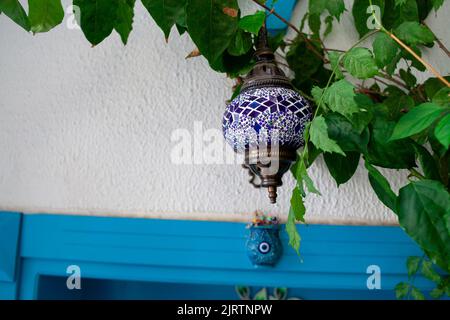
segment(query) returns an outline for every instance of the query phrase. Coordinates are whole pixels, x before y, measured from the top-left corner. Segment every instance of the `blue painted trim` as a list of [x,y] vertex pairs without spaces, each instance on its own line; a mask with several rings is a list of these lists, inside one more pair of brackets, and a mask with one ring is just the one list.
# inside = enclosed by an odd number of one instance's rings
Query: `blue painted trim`
[[17,213],[7,212],[0,213],[0,282],[14,282],[15,276],[19,240],[21,219],[21,215]]
[[[285,252],[276,267],[255,268],[248,259],[245,244],[248,233],[244,223],[211,222],[55,215],[23,215],[0,212],[2,255],[2,278],[0,282],[0,298],[35,299],[39,297],[51,297],[54,288],[53,296],[89,297],[89,291],[77,296],[67,290],[65,284],[67,266],[75,264],[81,267],[83,279],[91,279],[86,283],[113,288],[117,293],[115,297],[145,296],[158,297],[156,293],[148,294],[148,290],[164,287],[163,283],[170,284],[174,292],[196,289],[199,295],[206,290],[217,290],[217,296],[225,297],[225,292],[237,284],[258,287],[269,287],[282,286],[290,288],[297,295],[305,298],[380,299],[394,299],[393,289],[398,282],[407,280],[405,261],[409,255],[421,255],[421,251],[399,227],[304,225],[297,226],[302,237],[301,257],[297,256],[288,246],[285,232],[280,233]],[[381,290],[367,290],[368,265],[378,265],[381,270]],[[435,286],[425,278],[418,276],[414,285],[427,292]],[[122,289],[128,287],[127,282],[139,289],[122,296]],[[15,262],[20,258],[20,266]]]
[[9,299],[16,299],[17,295],[17,276],[19,269],[19,246],[21,222],[21,214],[8,212],[0,212],[0,300]]
[[[283,0],[277,2],[274,6],[274,8],[278,14],[279,14],[288,21],[291,19],[292,12],[296,4],[296,0]],[[288,27],[281,21],[276,17],[274,15],[270,15],[267,19],[266,24],[268,29],[271,34],[276,34],[284,30]],[[267,6],[271,7],[272,0],[267,2]]]
[[[23,221],[21,256],[23,260],[20,297],[24,299],[36,298],[38,279],[45,275],[50,276],[67,277],[66,267],[74,263],[82,268],[82,276],[94,279],[109,279],[135,281],[219,285],[283,286],[305,290],[339,290],[359,292],[366,298],[394,298],[393,289],[397,283],[407,279],[405,262],[408,255],[421,255],[419,248],[397,227],[299,225],[299,231],[302,236],[301,258],[288,248],[286,234],[282,232],[282,241],[286,252],[275,268],[255,268],[247,258],[245,243],[248,231],[243,223],[185,221],[49,215],[25,215]],[[378,290],[368,293],[366,268],[370,265],[378,265],[382,272],[382,296]],[[414,284],[426,292],[433,288],[433,283],[419,276]]]

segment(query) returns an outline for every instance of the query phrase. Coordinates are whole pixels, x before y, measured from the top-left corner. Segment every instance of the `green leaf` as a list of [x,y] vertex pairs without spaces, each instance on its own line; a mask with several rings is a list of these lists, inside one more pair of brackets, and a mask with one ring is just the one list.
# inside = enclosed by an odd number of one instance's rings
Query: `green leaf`
[[450,144],[450,114],[448,114],[442,118],[435,127],[434,134],[437,140],[447,149],[449,148]]
[[400,189],[397,207],[397,212],[400,224],[412,239],[413,238],[429,256],[429,257],[441,267],[448,272],[450,268],[450,236],[447,229],[444,216],[450,209],[450,195],[446,189],[441,183],[431,180],[419,180],[421,181],[412,182]]
[[400,69],[400,76],[401,78],[409,88],[413,88],[416,84],[417,80],[415,76],[409,71],[403,70],[405,69]]
[[378,74],[378,68],[373,57],[371,52],[365,48],[358,47],[352,49],[346,53],[343,59],[343,64],[346,70],[351,74],[356,77],[360,79],[365,79],[370,78]]
[[329,113],[325,115],[326,122],[328,129],[328,134],[331,139],[337,142],[343,151],[356,151],[360,153],[367,153],[367,146],[369,139],[369,132],[367,128],[360,133],[353,127],[351,122],[341,115],[336,113]]
[[345,156],[333,153],[325,153],[324,158],[325,162],[330,173],[338,185],[343,184],[349,180],[354,174],[358,166],[359,162],[360,154],[356,152],[347,152]]
[[336,79],[341,79],[345,77],[340,69],[339,63],[340,61],[341,53],[334,51],[329,51],[328,53],[328,57],[330,61],[331,70],[335,72],[335,75]]
[[323,67],[324,63],[323,60],[313,53],[311,48],[315,48],[318,53],[323,54],[323,50],[319,45],[317,41],[311,41],[308,46],[303,38],[299,36],[294,40],[293,44],[289,46],[289,50],[286,55],[286,59],[290,67],[295,74],[295,77],[292,82],[295,87],[296,88],[305,92],[310,92],[313,86],[325,87],[332,72]]
[[[184,13],[185,8],[187,0],[142,0],[142,3],[147,10],[150,14],[156,23],[162,30],[164,34],[166,39],[168,39],[170,34],[171,29],[177,21]],[[197,15],[202,14],[209,15],[207,8],[215,1],[210,0],[210,1],[205,0],[202,8],[198,8],[206,11],[202,12],[198,12]],[[188,0],[192,6],[197,7],[199,1]],[[198,21],[199,26],[203,22]],[[206,24],[204,27],[207,28]],[[222,12],[219,13],[223,14]]]
[[267,300],[267,292],[266,288],[261,289],[258,293],[257,291],[256,295],[255,293],[254,300]]
[[402,40],[411,45],[426,44],[432,44],[435,38],[432,32],[425,26],[421,25],[415,21],[408,21],[403,23],[398,27],[393,32]]
[[183,11],[178,17],[176,21],[176,27],[179,34],[180,35],[184,34],[187,30],[186,19],[186,12],[184,9]]
[[[306,170],[306,166],[305,165],[301,163],[300,168],[300,175],[301,179],[305,184],[309,192],[314,193],[320,196],[321,195],[319,190],[317,190],[316,185],[315,187],[314,183]],[[297,178],[298,180],[298,175]]]
[[[402,50],[400,53],[401,58],[405,59],[405,60],[409,61],[411,66],[420,71],[425,71],[426,67],[410,53],[406,50]],[[410,45],[410,48],[420,57],[422,56],[421,49],[416,45]]]
[[237,85],[234,90],[230,99],[230,101],[234,100],[240,93],[242,88],[243,83],[241,83]]
[[278,288],[274,288],[274,296],[276,300],[285,300],[287,297],[288,293],[288,289],[284,287],[280,287]]
[[61,0],[28,0],[29,8],[29,19],[31,27],[31,30],[33,33],[46,32],[58,25],[63,21],[64,15],[64,10],[61,4]]
[[444,289],[439,288],[435,288],[430,292],[430,296],[434,299],[440,299],[444,294]]
[[425,300],[425,296],[424,295],[420,290],[413,286],[411,286],[411,295],[414,300]]
[[448,234],[450,235],[450,211],[446,213],[444,217],[445,222]]
[[273,52],[277,51],[278,48],[281,48],[284,52],[285,44],[284,40],[285,34],[285,32],[281,31],[282,32],[278,32],[276,35],[270,36],[272,35],[268,35],[268,44],[270,48]]
[[317,86],[314,86],[311,91],[311,94],[318,107],[320,107],[322,103],[322,96],[325,90]]
[[252,15],[248,15],[241,18],[238,24],[239,28],[246,31],[255,34],[256,36],[263,25],[266,17],[266,15],[264,11],[258,11]]
[[[428,133],[428,141],[432,149],[432,150],[437,158],[443,158],[448,150],[448,148],[445,148],[442,144],[436,137],[434,132],[436,127],[439,122],[437,122],[431,126],[427,133]],[[444,172],[442,172],[442,175],[445,176]],[[433,131],[433,127],[434,125],[434,129]]]
[[323,61],[311,52],[307,45],[305,41],[302,37],[299,36],[295,38],[293,44],[289,48],[289,50],[286,55],[286,59],[291,69],[295,72],[297,83],[297,85],[307,81],[323,66]]
[[431,0],[433,7],[435,10],[436,11],[442,6],[445,0]]
[[252,48],[253,44],[252,39],[250,34],[239,29],[235,34],[229,45],[227,50],[230,55],[237,56],[243,55],[245,54]]
[[411,256],[407,258],[407,266],[408,276],[410,277],[415,274],[416,274],[419,269],[420,263],[422,259],[419,257],[415,256]]
[[114,27],[117,15],[118,5],[118,1],[102,0],[74,0],[72,5],[80,7],[80,26],[87,40],[93,45],[97,45],[110,35]]
[[450,88],[446,87],[445,87],[441,89],[433,96],[432,101],[434,103],[441,106],[450,108]]
[[332,31],[332,27],[333,17],[331,16],[327,16],[325,19],[326,28],[323,35],[324,38],[328,36],[331,32]]
[[309,13],[308,18],[308,24],[310,29],[314,35],[318,36],[320,31],[321,25],[321,19],[319,14],[313,14]]
[[308,168],[312,165],[315,160],[322,152],[322,151],[318,149],[310,142],[308,144],[308,149],[306,153],[307,153],[305,159],[307,169]]
[[405,4],[408,0],[395,0],[395,5],[397,6],[401,6]]
[[17,24],[27,31],[30,31],[30,23],[27,14],[18,0],[4,0],[0,1],[0,11],[2,12]]
[[288,235],[289,241],[289,245],[299,254],[300,243],[301,239],[297,229],[295,221],[296,221],[294,212],[291,207],[288,216],[285,228]]
[[328,105],[331,110],[339,113],[349,118],[354,113],[359,112],[359,108],[355,100],[356,95],[354,91],[354,86],[346,80],[342,79],[334,83],[328,88],[324,91],[323,101]]
[[299,28],[300,32],[304,32],[305,23],[309,16],[309,14],[307,11],[302,18],[300,23],[300,27]]
[[135,0],[119,0],[117,16],[116,22],[114,28],[119,34],[124,45],[126,45],[129,35],[132,30],[132,26],[134,14],[134,10]]
[[433,269],[433,264],[432,262],[428,260],[424,260],[422,263],[421,273],[428,279],[438,284],[440,283],[441,279],[440,275]]
[[[352,10],[352,14],[355,22],[355,26],[361,38],[370,31],[374,29],[369,29],[367,25],[372,26],[373,19],[371,10],[369,10],[370,4],[370,0],[354,0]],[[380,15],[383,16],[384,14],[385,0],[372,0],[372,4],[380,9]]]
[[389,120],[393,120],[398,121],[398,119],[415,106],[415,103],[413,98],[405,94],[403,91],[396,87],[391,86],[386,89],[384,93],[389,93],[389,96],[383,101],[382,105],[386,106],[386,114]]
[[349,119],[356,131],[359,133],[363,132],[363,130],[367,128],[367,126],[373,118],[373,108],[374,104],[371,98],[365,94],[357,93],[354,98],[354,99],[358,106],[359,112],[352,114]]
[[321,116],[316,116],[311,123],[310,132],[311,142],[318,148],[326,152],[331,152],[338,153],[345,156],[345,154],[339,146],[335,141],[329,138],[328,134],[327,125],[325,119]]
[[395,3],[391,0],[386,0],[385,3],[384,14],[382,19],[382,23],[385,28],[389,30],[393,29],[401,24],[406,21],[419,21],[419,13],[418,6],[416,0],[405,0],[405,3],[401,6],[395,6]]
[[415,300],[425,300],[425,297],[421,291],[415,287],[407,283],[402,282],[398,284],[397,284],[395,288],[396,296],[397,299],[403,299],[408,298],[408,300],[410,296]]
[[368,172],[369,181],[375,193],[381,202],[389,208],[394,212],[396,212],[396,206],[397,196],[392,190],[389,183],[385,177],[374,167],[366,160],[365,162],[365,166]]
[[[445,85],[437,78],[428,78],[423,84],[424,89],[427,96],[430,100],[432,99],[439,90],[445,87]],[[443,77],[445,78],[450,81],[450,77]]]
[[299,188],[298,192],[299,191],[304,197],[304,189],[303,184],[305,184],[309,192],[314,193],[320,195],[320,193],[315,186],[312,180],[308,174],[307,171],[305,161],[301,159],[299,159],[296,164],[293,168],[294,169],[293,173],[297,181],[297,185]]
[[327,0],[309,0],[308,6],[308,10],[309,14],[316,14],[320,15],[326,8],[326,6]]
[[395,41],[384,32],[379,32],[376,36],[373,45],[373,50],[376,64],[381,68],[388,65],[396,56],[399,48]]
[[245,286],[236,286],[235,288],[236,292],[241,300],[249,300],[250,298],[250,291],[249,287]]
[[291,210],[292,210],[294,214],[295,220],[305,222],[304,217],[304,215],[306,211],[303,201],[302,195],[297,186],[296,188],[294,188],[290,202],[291,206]]
[[402,52],[400,51],[392,60],[392,61],[387,64],[385,69],[386,71],[389,75],[393,75],[397,68],[397,66],[399,62],[402,58]]
[[311,30],[314,34],[319,34],[320,29],[321,25],[321,21],[320,16],[326,9],[330,15],[325,20],[327,25],[327,29],[324,34],[324,36],[328,35],[330,31],[331,33],[333,15],[339,22],[341,14],[345,11],[345,5],[343,0],[309,0],[308,20],[309,26]]
[[433,103],[424,103],[420,105],[415,107],[402,117],[400,119],[396,126],[390,139],[391,141],[411,136],[420,132],[427,128],[440,116],[444,109],[441,107]]
[[394,141],[389,141],[396,123],[393,121],[389,121],[379,116],[375,116],[370,125],[371,133],[369,143],[368,145],[369,151],[366,157],[371,164],[385,168],[400,169],[410,168],[415,166],[415,151],[411,140],[405,139]]
[[189,33],[193,41],[196,45],[203,56],[208,60],[210,64],[214,64],[218,60],[229,45],[237,29],[238,23],[238,17],[226,14],[227,10],[239,10],[236,0],[189,0],[186,9],[187,18],[186,20]]
[[225,72],[231,78],[236,78],[237,76],[241,76],[247,74],[252,68],[254,64],[253,55],[254,57],[254,50],[252,49],[245,54],[238,56],[233,56],[226,51],[222,53],[222,55],[214,63],[210,63],[210,67],[215,70],[219,72]]
[[419,162],[422,168],[424,174],[426,178],[434,180],[440,180],[440,177],[438,167],[435,160],[428,150],[422,146],[416,143],[414,146],[415,149],[418,157]]
[[408,294],[410,289],[410,285],[409,284],[404,282],[401,282],[397,284],[395,288],[396,298],[398,299],[402,299],[406,298]]
[[326,3],[326,7],[330,15],[334,16],[339,21],[341,14],[345,11],[345,7],[344,0],[327,0]]

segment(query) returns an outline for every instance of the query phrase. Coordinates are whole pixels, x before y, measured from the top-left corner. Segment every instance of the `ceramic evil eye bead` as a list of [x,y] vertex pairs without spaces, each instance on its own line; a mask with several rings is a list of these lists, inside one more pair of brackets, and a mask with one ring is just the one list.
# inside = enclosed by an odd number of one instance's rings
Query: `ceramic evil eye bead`
[[279,236],[279,230],[278,226],[250,226],[250,232],[249,237],[246,244],[247,248],[247,254],[251,262],[256,266],[272,266],[276,264],[280,258],[282,254],[282,245]]
[[310,107],[305,99],[295,91],[291,89],[280,87],[264,87],[246,90],[236,97],[227,107],[223,119],[223,131],[226,141],[232,146],[234,150],[242,152],[252,146],[256,146],[262,143],[266,143],[270,145],[272,141],[277,141],[279,145],[288,148],[297,149],[304,145],[303,134],[306,123],[310,120],[312,115]]

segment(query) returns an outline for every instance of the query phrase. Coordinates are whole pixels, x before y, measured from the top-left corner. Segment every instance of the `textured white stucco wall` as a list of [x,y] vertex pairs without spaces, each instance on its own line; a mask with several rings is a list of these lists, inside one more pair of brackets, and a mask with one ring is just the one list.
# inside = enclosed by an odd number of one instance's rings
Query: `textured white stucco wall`
[[[179,37],[175,29],[166,45],[162,34],[138,1],[134,26],[127,47],[123,47],[116,33],[93,49],[79,30],[69,30],[65,22],[49,33],[31,36],[4,17],[0,18],[0,209],[30,212],[157,217],[192,219],[244,220],[256,209],[283,215],[288,212],[290,195],[294,182],[289,173],[285,178],[276,207],[269,204],[265,189],[257,190],[249,185],[247,173],[236,164],[202,165],[173,165],[170,157],[176,142],[170,140],[174,130],[184,128],[193,133],[194,121],[202,121],[203,130],[220,128],[226,99],[230,96],[232,82],[223,75],[212,72],[203,58],[183,59],[194,47],[187,35]],[[337,188],[321,160],[311,168],[311,174],[324,196],[307,196],[308,222],[390,224],[396,219],[376,198],[367,181],[365,169],[361,166],[349,183]],[[327,41],[330,47],[347,48],[358,38],[351,25],[351,17],[348,11]],[[435,18],[434,13],[427,23],[448,46],[449,41],[447,17],[450,13],[450,6],[448,1]],[[435,48],[425,55],[442,73],[450,72],[448,60]],[[399,186],[406,175],[389,173],[393,186]],[[298,21],[304,12],[305,2],[301,0],[293,19]]]

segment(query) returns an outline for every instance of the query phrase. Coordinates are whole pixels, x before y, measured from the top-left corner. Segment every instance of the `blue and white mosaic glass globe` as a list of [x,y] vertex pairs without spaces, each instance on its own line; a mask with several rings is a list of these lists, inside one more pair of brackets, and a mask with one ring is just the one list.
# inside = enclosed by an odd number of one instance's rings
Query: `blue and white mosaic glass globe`
[[[277,195],[277,187],[282,185],[282,177],[296,159],[297,155],[296,150],[304,144],[303,134],[306,126],[312,116],[312,111],[307,101],[293,89],[292,85],[281,69],[276,64],[273,53],[268,46],[267,33],[264,26],[259,32],[257,48],[255,53],[256,63],[250,72],[244,80],[240,94],[227,106],[223,118],[223,133],[226,140],[236,152],[245,153],[245,167],[249,169],[252,175],[259,177],[261,182],[259,186],[268,188],[270,201],[275,204]],[[253,179],[249,180],[253,183]]]
[[295,150],[304,145],[304,141],[303,134],[306,123],[311,119],[311,110],[307,101],[293,89],[282,87],[260,87],[251,89],[241,92],[227,107],[223,119],[223,132],[226,140],[237,152],[243,152],[253,146],[263,143],[270,145],[272,141],[277,141],[280,147],[284,147]]

